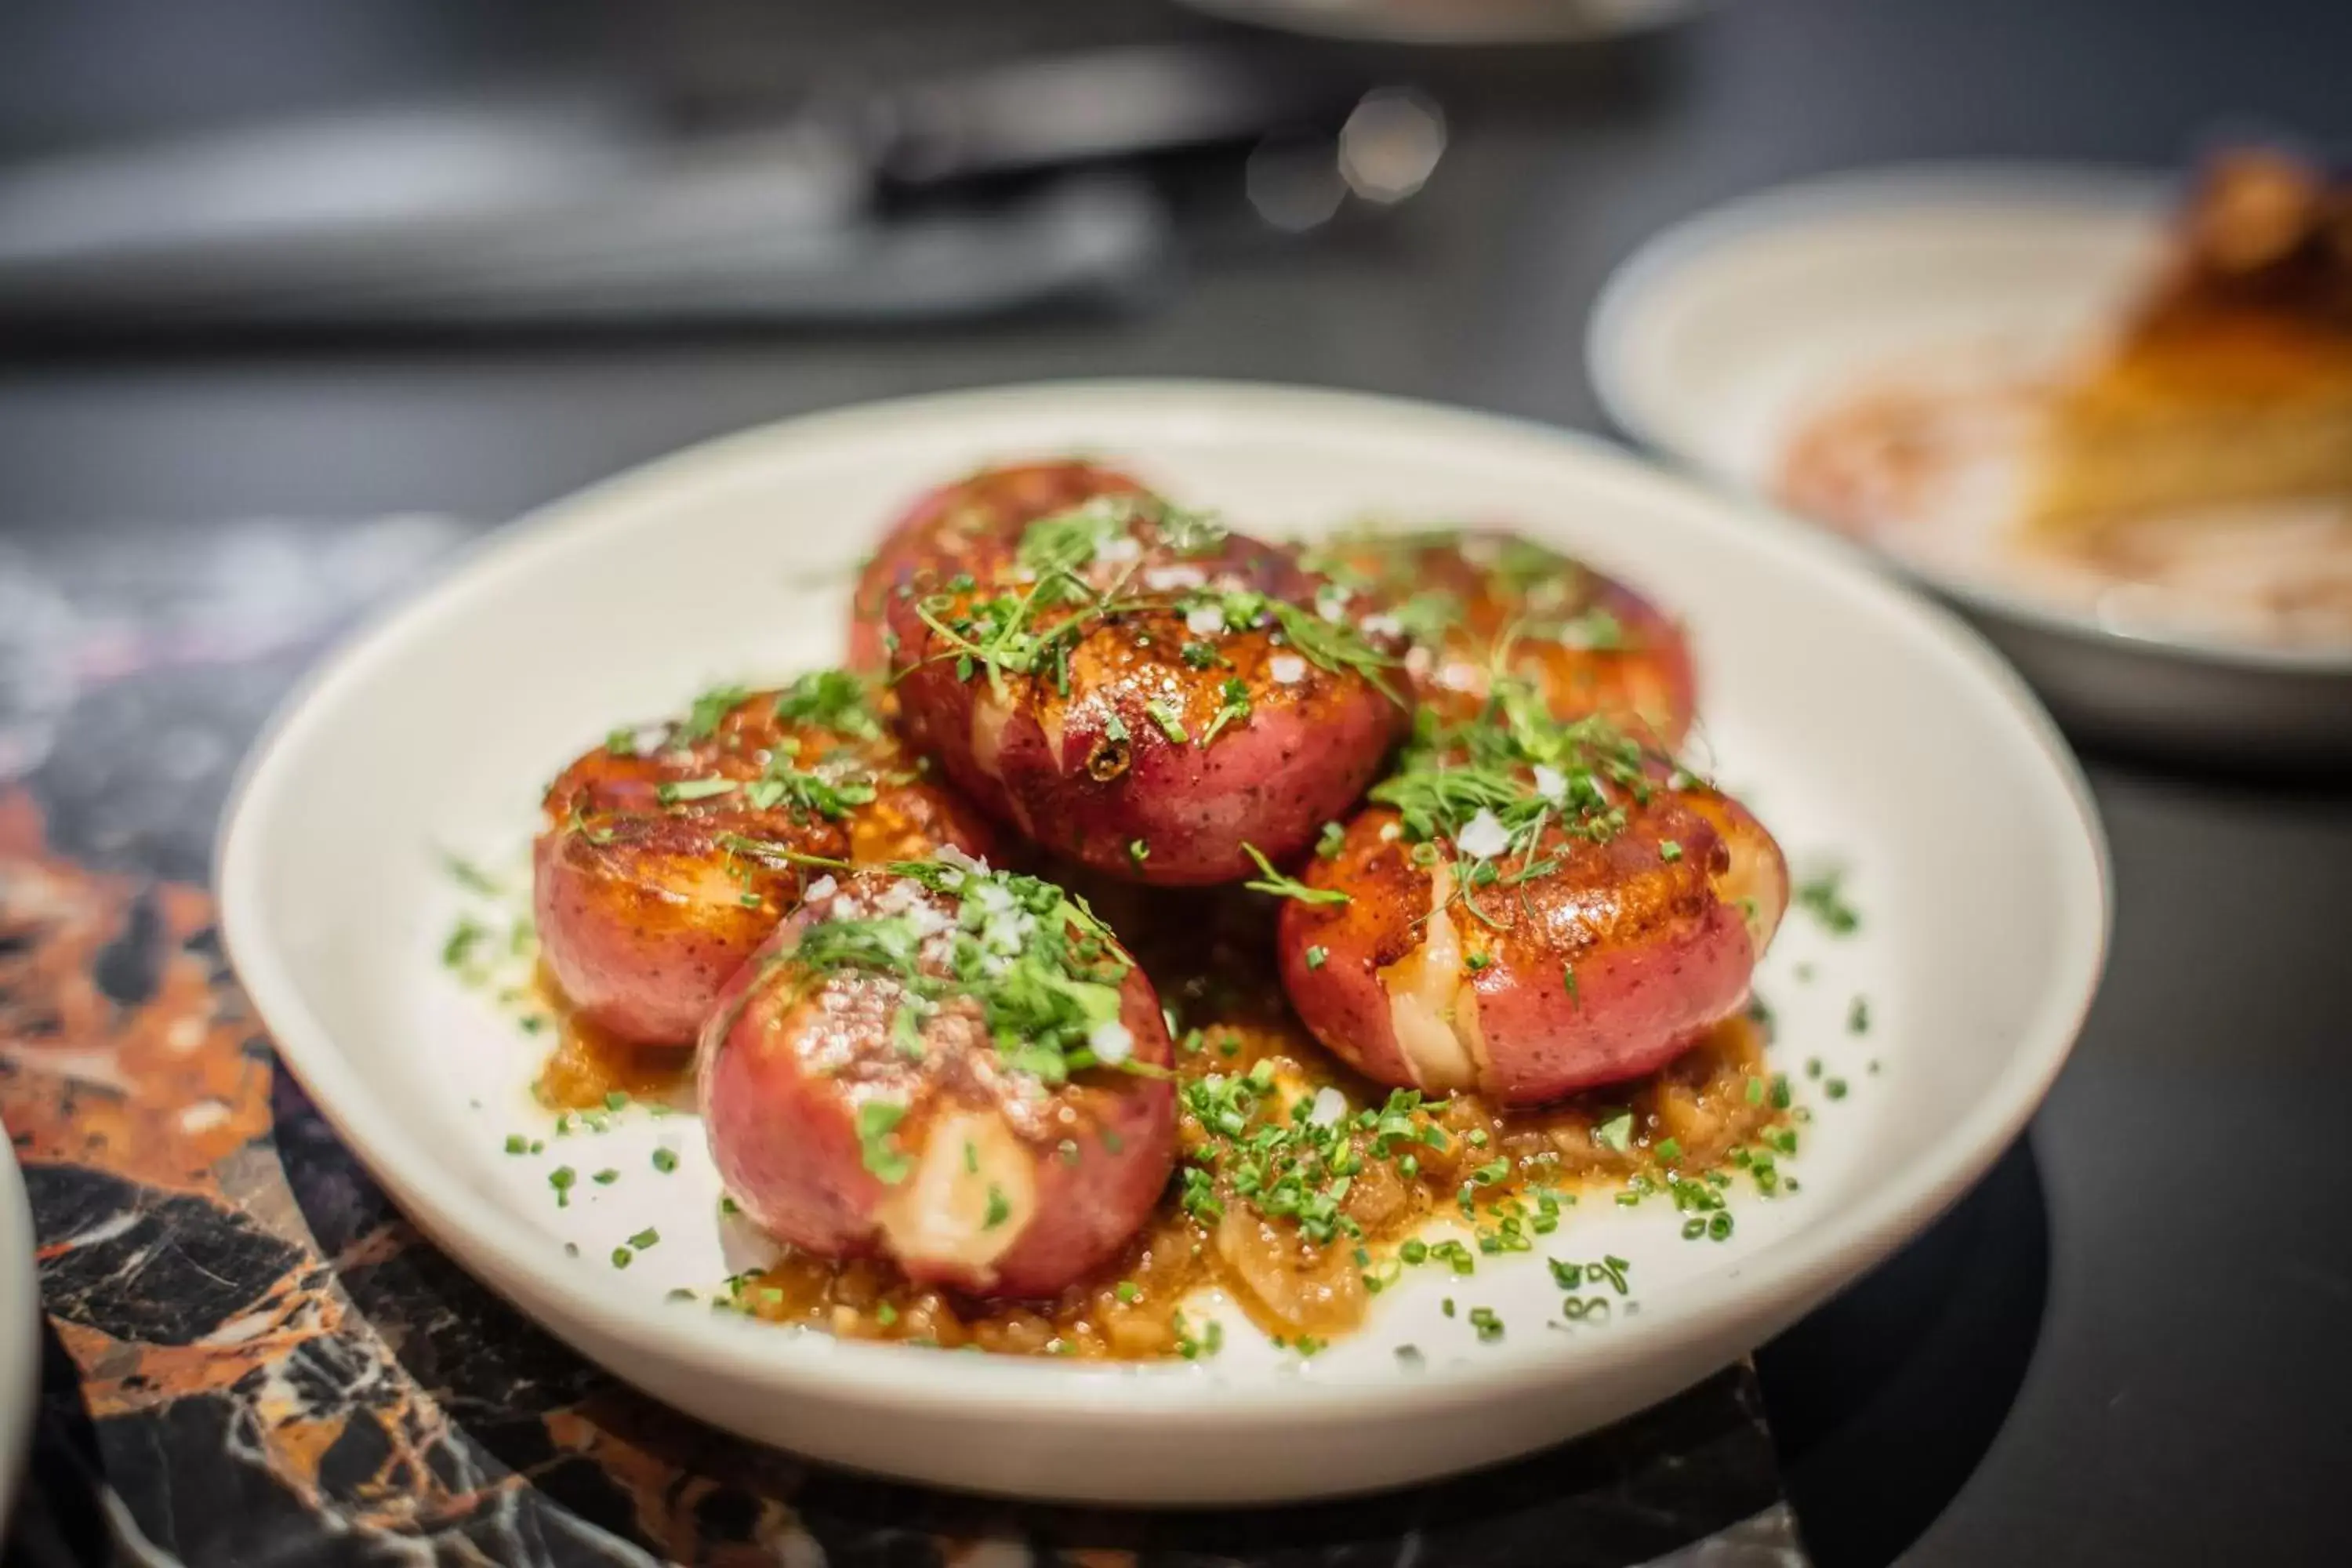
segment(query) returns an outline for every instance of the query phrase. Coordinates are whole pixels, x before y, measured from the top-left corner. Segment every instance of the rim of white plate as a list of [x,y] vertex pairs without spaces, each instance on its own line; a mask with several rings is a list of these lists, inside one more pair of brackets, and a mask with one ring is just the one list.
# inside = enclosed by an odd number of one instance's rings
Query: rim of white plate
[[[1565,1354],[1538,1340],[1498,1345],[1475,1366],[1440,1381],[1393,1368],[1340,1382],[1305,1377],[1240,1383],[1203,1380],[1197,1363],[1095,1364],[981,1356],[788,1331],[730,1314],[682,1314],[652,1295],[595,1290],[563,1261],[543,1230],[473,1194],[422,1137],[367,1097],[362,1079],[305,1002],[292,971],[265,929],[262,853],[267,820],[281,808],[289,760],[345,689],[431,627],[456,583],[530,569],[539,555],[627,519],[604,503],[772,457],[779,444],[820,443],[1025,405],[1101,415],[1110,404],[1175,417],[1213,408],[1218,419],[1339,419],[1353,425],[1452,426],[1466,437],[1576,459],[1663,500],[1728,514],[1751,508],[1654,468],[1599,439],[1496,415],[1382,396],[1266,384],[1200,380],[1073,380],[915,396],[800,416],[693,446],[539,509],[465,550],[436,582],[361,626],[288,696],[246,761],[226,812],[215,868],[226,946],[286,1061],[351,1148],[428,1234],[467,1233],[495,1250],[511,1272],[610,1339],[651,1345],[705,1372],[917,1415],[981,1405],[1007,1414],[1080,1408],[1097,1417],[1154,1423],[1278,1413],[1289,1420],[1346,1421],[1407,1391],[1424,1408],[1479,1399],[1489,1389],[1574,1375],[1591,1353]],[[1726,524],[1764,528],[1874,617],[1906,623],[2045,765],[2039,782],[2074,815],[2085,855],[2072,885],[2095,900],[2096,921],[2072,921],[2054,973],[2009,1063],[1971,1112],[1904,1164],[1903,1175],[1768,1247],[1682,1283],[1612,1335],[1611,1358],[1707,1343],[1738,1322],[1810,1304],[1891,1250],[1972,1184],[2022,1128],[2062,1066],[2099,984],[2112,918],[2107,847],[2086,784],[2053,724],[2018,676],[1958,618],[1871,572],[1849,551],[1811,526],[1769,514]]]
[[40,1352],[38,1331],[41,1317],[37,1285],[37,1233],[18,1160],[13,1147],[0,1145],[0,1538],[4,1536],[29,1461],[31,1435],[39,1392]]
[[[1710,458],[1670,438],[1631,376],[1627,341],[1650,300],[1690,264],[1750,237],[1847,215],[1985,201],[2097,208],[2157,216],[2169,187],[2165,174],[2147,169],[2090,163],[1972,161],[1880,165],[1804,178],[1723,202],[1654,233],[1621,260],[1605,281],[1588,321],[1586,367],[1603,411],[1615,426],[1643,447],[1756,507],[1787,510]],[[2352,648],[2278,647],[2188,632],[2166,632],[2117,626],[1985,583],[1946,575],[1888,550],[1858,542],[1856,548],[1906,577],[1974,610],[2048,634],[2147,657],[2280,673],[2338,677],[2352,674]]]

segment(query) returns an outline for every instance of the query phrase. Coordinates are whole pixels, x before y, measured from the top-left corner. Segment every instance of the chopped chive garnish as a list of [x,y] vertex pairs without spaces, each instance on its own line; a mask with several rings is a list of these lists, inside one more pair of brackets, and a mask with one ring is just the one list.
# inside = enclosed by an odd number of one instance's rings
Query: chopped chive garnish
[[1801,881],[1793,890],[1793,901],[1821,922],[1830,933],[1840,936],[1851,934],[1859,928],[1860,915],[1845,897],[1843,889],[1843,872],[1832,870]]
[[1316,889],[1278,871],[1255,845],[1244,842],[1243,848],[1261,870],[1261,879],[1245,882],[1244,886],[1249,889],[1312,905],[1345,905],[1349,900],[1349,894],[1338,889]]
[[1633,1129],[1633,1113],[1629,1110],[1620,1112],[1595,1125],[1592,1131],[1592,1138],[1595,1142],[1616,1152],[1625,1153],[1630,1152]]
[[1167,738],[1175,744],[1188,743],[1190,737],[1177,711],[1171,706],[1161,700],[1156,699],[1146,704],[1146,713]]
[[888,1137],[907,1114],[905,1106],[881,1100],[869,1100],[860,1104],[856,1116],[856,1131],[859,1141],[862,1163],[867,1171],[885,1183],[893,1185],[905,1180],[912,1170],[912,1161],[891,1146]]

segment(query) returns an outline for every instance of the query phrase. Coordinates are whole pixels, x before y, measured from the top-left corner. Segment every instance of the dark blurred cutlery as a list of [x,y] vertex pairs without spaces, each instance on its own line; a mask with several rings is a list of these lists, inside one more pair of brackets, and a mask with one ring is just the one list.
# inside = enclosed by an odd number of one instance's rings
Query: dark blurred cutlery
[[1146,297],[1172,251],[1167,206],[1151,183],[1129,172],[1063,173],[1308,129],[1332,142],[1351,114],[1396,99],[1247,51],[1183,44],[1020,61],[926,82],[813,100],[779,123],[681,136],[647,109],[587,94],[528,96],[465,106],[417,106],[214,134],[160,145],[74,154],[0,172],[0,318],[58,327],[549,325],[696,321],[808,321],[973,316],[1066,298],[1125,303]]

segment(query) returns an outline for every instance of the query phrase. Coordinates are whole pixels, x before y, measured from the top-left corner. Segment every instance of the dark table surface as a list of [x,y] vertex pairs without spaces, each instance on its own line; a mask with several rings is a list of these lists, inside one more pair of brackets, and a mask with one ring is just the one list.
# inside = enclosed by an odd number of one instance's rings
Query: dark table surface
[[[2352,145],[2352,5],[2140,0],[1787,0],[1728,5],[1697,26],[1598,58],[1515,53],[1420,65],[1453,112],[1454,142],[1433,187],[1379,232],[1318,245],[1206,255],[1155,314],[890,333],[172,348],[0,348],[0,556],[71,533],[121,542],[289,517],[295,537],[331,540],[340,521],[417,510],[489,522],[689,440],[803,410],[910,391],[1076,374],[1255,375],[1439,397],[1591,428],[1600,422],[1580,357],[1584,312],[1611,264],[1657,226],[1729,195],[1808,173],[1906,158],[2014,156],[2168,163],[2218,127],[2274,124]],[[1764,1390],[1801,1522],[1820,1562],[2119,1563],[2341,1561],[2337,1492],[2352,1468],[2352,1230],[2333,1206],[2352,1077],[2352,789],[2342,781],[2248,781],[2094,756],[2087,762],[2115,852],[2117,913],[2108,981],[2074,1057],[2023,1144],[1923,1240],[1763,1354]],[[0,16],[0,141],[12,147],[578,65],[681,73],[725,87],[808,69],[807,37],[844,51],[877,47],[841,7],[478,6],[388,0],[205,5],[33,3]],[[865,6],[908,55],[1004,45],[1006,35],[1115,37],[1176,27],[1144,4],[1033,7],[1013,22],[927,26],[937,6]],[[130,822],[91,852],[200,879],[202,836]]]

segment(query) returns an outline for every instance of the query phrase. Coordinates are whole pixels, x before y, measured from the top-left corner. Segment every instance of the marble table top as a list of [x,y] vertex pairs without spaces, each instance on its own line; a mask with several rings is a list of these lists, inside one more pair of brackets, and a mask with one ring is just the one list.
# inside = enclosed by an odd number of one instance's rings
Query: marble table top
[[0,560],[0,1111],[35,1207],[46,1356],[35,1459],[8,1562],[763,1562],[814,1565],[1802,1565],[1751,1369],[1743,1365],[1604,1433],[1489,1472],[1368,1500],[1236,1511],[1158,1514],[1045,1507],[942,1494],[831,1470],[714,1432],[638,1394],[547,1336],[417,1237],[285,1074],[221,953],[203,879],[214,825],[236,760],[278,697],[354,611],[411,582],[471,529],[441,519],[399,519],[67,533]]

